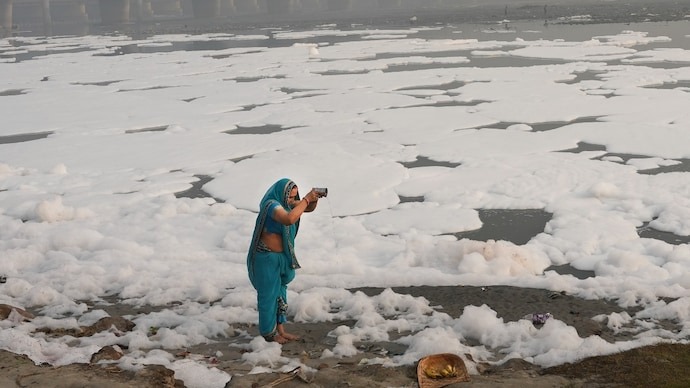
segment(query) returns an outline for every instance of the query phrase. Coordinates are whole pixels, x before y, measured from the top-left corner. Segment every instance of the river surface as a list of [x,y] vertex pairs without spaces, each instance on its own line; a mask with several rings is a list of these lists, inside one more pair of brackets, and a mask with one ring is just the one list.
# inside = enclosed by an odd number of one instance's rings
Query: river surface
[[[565,12],[565,8],[542,8],[547,18],[540,18],[536,9],[502,13],[503,8],[491,7],[472,13],[424,14],[419,17],[406,13],[366,18],[333,19],[324,14],[322,19],[300,20],[296,17],[272,18],[248,16],[241,20],[227,19],[204,21],[187,18],[169,19],[114,26],[105,26],[96,24],[78,25],[54,25],[51,32],[56,35],[126,34],[138,39],[154,36],[162,39],[167,34],[199,34],[199,39],[173,40],[169,45],[144,45],[124,42],[112,55],[124,55],[178,51],[222,50],[238,47],[285,47],[300,43],[333,44],[340,42],[362,39],[360,34],[325,34],[307,35],[302,38],[275,38],[274,34],[283,31],[307,31],[332,28],[340,31],[374,29],[388,29],[406,32],[409,38],[432,39],[466,39],[512,41],[518,38],[526,40],[546,40],[585,41],[598,36],[615,35],[627,30],[644,31],[650,36],[664,36],[671,39],[646,45],[643,49],[671,48],[690,49],[690,14],[682,3],[660,2],[668,6],[655,11],[599,6],[595,7],[575,6]],[[480,230],[458,233],[455,237],[479,240],[505,240],[523,244],[542,231],[552,215],[542,210],[480,209],[483,226]],[[491,67],[519,67],[558,62],[554,60],[504,56],[482,58],[477,56],[468,64],[456,64],[456,66]],[[641,237],[654,238],[674,244],[689,243],[690,238],[657,231],[644,224],[638,231]],[[31,60],[39,56],[51,54],[50,50],[0,53],[0,58],[7,58],[10,54],[18,62]],[[690,171],[690,161],[681,159],[680,164],[641,173],[657,174],[672,171]],[[45,137],[47,133],[0,137],[0,143],[9,143]],[[666,68],[687,67],[687,63],[664,62],[643,63],[644,66]],[[14,36],[41,36],[40,27],[15,31]],[[420,159],[409,164],[407,168],[440,165],[434,160]],[[209,33],[229,33],[233,39],[209,39],[203,35]],[[179,195],[195,197],[206,195],[199,186]],[[578,148],[564,152],[580,152],[596,149],[597,145],[583,144]],[[0,86],[0,99],[21,92],[14,90],[4,90]],[[386,70],[389,71],[415,71],[417,64]],[[464,55],[458,52],[425,53],[429,56]],[[271,131],[275,128],[251,128],[252,131]],[[625,160],[637,155],[615,154]],[[418,198],[401,198],[403,202],[418,201]],[[582,74],[581,78],[596,77],[592,74]],[[534,131],[550,129],[535,126]],[[584,278],[592,274],[577,273]],[[511,14],[522,19],[512,20]],[[235,39],[244,34],[247,39]],[[608,64],[618,64],[615,59]],[[669,87],[661,84],[659,88]]]

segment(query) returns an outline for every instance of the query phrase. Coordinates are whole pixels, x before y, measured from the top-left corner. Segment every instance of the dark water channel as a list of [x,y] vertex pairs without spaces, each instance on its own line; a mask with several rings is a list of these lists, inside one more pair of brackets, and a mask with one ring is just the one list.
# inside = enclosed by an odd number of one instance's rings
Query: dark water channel
[[503,240],[512,242],[517,245],[524,245],[535,236],[543,232],[546,224],[551,218],[552,214],[547,212],[542,209],[478,209],[479,217],[483,224],[481,228],[477,230],[454,233],[453,235],[460,239],[464,238],[481,241],[496,240]]
[[0,144],[7,144],[25,142],[37,140],[46,138],[54,132],[43,132],[31,133],[12,135],[0,136]]

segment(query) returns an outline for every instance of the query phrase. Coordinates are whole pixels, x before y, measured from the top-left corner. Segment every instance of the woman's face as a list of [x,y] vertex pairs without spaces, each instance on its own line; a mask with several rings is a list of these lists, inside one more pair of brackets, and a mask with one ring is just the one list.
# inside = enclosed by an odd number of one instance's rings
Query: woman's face
[[298,187],[294,186],[290,192],[288,199],[288,205],[291,209],[292,208],[297,205],[298,201],[299,203],[298,197],[299,193],[298,192]]

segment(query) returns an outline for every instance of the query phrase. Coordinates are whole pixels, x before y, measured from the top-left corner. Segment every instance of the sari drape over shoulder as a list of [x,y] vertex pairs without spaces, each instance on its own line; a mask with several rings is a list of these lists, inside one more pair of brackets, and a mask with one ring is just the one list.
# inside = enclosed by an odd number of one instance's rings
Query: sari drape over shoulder
[[[252,269],[257,246],[267,218],[273,216],[268,212],[276,203],[289,211],[288,199],[291,191],[296,185],[293,181],[283,178],[270,187],[262,199],[260,203],[259,213],[257,217],[248,254],[247,261],[249,272],[251,278]],[[295,224],[287,226],[283,226],[282,236],[283,244],[283,253],[287,254],[293,269],[297,269],[301,268],[295,254],[294,243],[299,227],[299,219]]]

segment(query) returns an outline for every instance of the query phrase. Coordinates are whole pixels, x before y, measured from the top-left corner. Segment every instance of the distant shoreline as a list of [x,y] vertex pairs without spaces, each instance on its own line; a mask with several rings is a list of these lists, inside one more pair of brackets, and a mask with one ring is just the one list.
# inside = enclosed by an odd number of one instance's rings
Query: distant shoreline
[[[523,4],[512,6],[498,5],[464,6],[448,9],[401,9],[384,14],[353,12],[345,13],[326,12],[315,14],[272,15],[267,14],[241,15],[236,18],[219,19],[214,21],[189,19],[156,23],[149,23],[149,27],[157,33],[166,33],[181,32],[179,28],[188,33],[205,33],[262,28],[274,28],[290,26],[294,28],[307,29],[329,24],[333,24],[343,29],[353,26],[371,26],[392,28],[441,24],[494,24],[503,22],[536,21],[542,20],[550,24],[593,24],[653,22],[690,20],[690,0],[679,2],[638,3],[608,2],[597,4],[583,4],[576,2],[566,5]],[[173,31],[166,31],[171,26]]]
[[[183,33],[191,34],[214,33],[290,27],[297,29],[310,29],[323,25],[334,24],[343,29],[355,26],[393,28],[442,24],[493,24],[505,22],[534,21],[542,20],[548,24],[588,24],[690,21],[690,0],[677,1],[643,2],[623,2],[615,1],[595,3],[565,2],[561,4],[533,4],[462,6],[451,8],[427,8],[388,10],[379,12],[345,11],[327,11],[316,13],[299,13],[279,15],[263,13],[255,14],[242,14],[210,20],[196,19],[189,16],[170,18],[158,18],[141,22],[132,22],[120,25],[103,25],[98,22],[81,25],[77,24],[57,23],[52,26],[50,35],[72,34],[81,35],[94,35],[120,33],[141,35]],[[20,26],[18,31],[12,33],[16,36],[27,36],[44,35],[44,26],[26,24]]]

